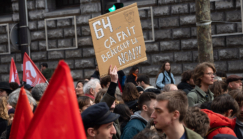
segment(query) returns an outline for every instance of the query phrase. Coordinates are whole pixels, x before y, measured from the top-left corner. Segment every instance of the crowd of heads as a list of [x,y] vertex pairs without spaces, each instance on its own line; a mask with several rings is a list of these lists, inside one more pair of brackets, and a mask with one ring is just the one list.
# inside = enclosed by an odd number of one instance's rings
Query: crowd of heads
[[[139,73],[139,67],[133,66],[127,76],[126,80],[123,80],[124,73],[120,71],[116,72],[120,75],[115,74],[97,78],[99,74],[97,69],[91,78],[77,81],[75,86],[75,90],[80,113],[83,120],[86,135],[88,139],[116,138],[127,139],[148,139],[181,138],[186,133],[188,139],[192,136],[196,138],[212,138],[219,134],[229,134],[239,138],[240,132],[235,131],[241,131],[241,127],[237,128],[237,124],[243,122],[243,99],[242,82],[243,78],[237,75],[231,75],[227,77],[223,71],[216,72],[215,66],[211,63],[206,62],[199,64],[192,70],[184,71],[181,76],[181,83],[175,83],[173,72],[171,68],[170,62],[165,62],[154,79],[162,81],[163,88],[157,87],[157,82],[154,87],[151,82],[151,78],[147,75]],[[18,84],[14,83],[6,83],[0,83],[0,118],[7,120],[10,126],[14,116],[14,110],[16,107],[20,91]],[[26,85],[24,86],[31,108],[34,111],[42,97],[48,84],[42,83],[33,87]],[[42,64],[43,70],[47,69],[49,65]],[[162,73],[163,77],[169,79],[160,79]]]

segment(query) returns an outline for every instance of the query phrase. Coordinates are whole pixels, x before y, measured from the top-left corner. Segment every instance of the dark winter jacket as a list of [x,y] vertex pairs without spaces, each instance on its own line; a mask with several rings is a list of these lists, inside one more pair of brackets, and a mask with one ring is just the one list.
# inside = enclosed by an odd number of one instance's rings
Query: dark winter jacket
[[232,135],[236,137],[236,134],[234,132],[235,120],[230,119],[222,115],[206,109],[203,109],[201,110],[207,114],[209,119],[210,119],[210,127],[209,131],[212,130],[213,130],[212,132],[207,135],[207,139],[212,139],[215,135],[220,134],[228,134]]
[[0,137],[3,131],[4,132],[7,128],[8,124],[8,120],[6,120],[2,118],[0,118]]
[[95,71],[91,76],[93,78],[100,79],[100,75],[99,71]]
[[158,89],[153,86],[151,86],[147,87],[144,91],[145,92],[152,92],[156,94],[160,94],[161,92],[162,91]]
[[147,121],[140,115],[141,113],[141,111],[138,111],[133,114],[135,115],[132,115],[130,120],[125,127],[123,131],[123,133],[121,137],[121,139],[132,139],[132,138],[146,127]]
[[194,87],[186,82],[182,82],[178,84],[177,88],[183,90],[187,95]]
[[241,130],[243,129],[243,124],[237,119],[236,118],[236,122],[235,126],[234,131],[237,137],[237,138],[242,139],[243,139],[243,135]]
[[125,103],[129,108],[131,110],[134,112],[138,110],[138,101],[136,98],[136,100],[125,102]]
[[128,75],[126,79],[126,83],[131,82],[136,86],[137,86],[137,84],[135,80],[136,80],[136,77],[134,75],[130,74],[131,75]]
[[[111,107],[114,102],[116,98],[115,99],[115,94],[117,83],[111,82],[109,87],[107,91],[103,97],[100,102],[106,102],[109,108]],[[116,120],[115,120],[113,124],[116,130],[116,134],[114,135],[113,135],[112,139],[120,139],[121,133],[118,119]]]
[[197,104],[201,104],[207,101],[211,101],[215,98],[213,96],[215,95],[209,90],[208,94],[206,93],[197,86],[196,85],[194,89],[193,89],[187,94],[189,107],[192,107],[196,105]]

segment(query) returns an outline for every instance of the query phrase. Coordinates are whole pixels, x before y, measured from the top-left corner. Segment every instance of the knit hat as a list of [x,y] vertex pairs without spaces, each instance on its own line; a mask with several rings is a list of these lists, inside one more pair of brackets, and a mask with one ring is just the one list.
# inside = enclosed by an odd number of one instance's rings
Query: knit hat
[[15,113],[15,109],[13,108],[12,108],[8,110],[8,116],[10,114],[14,114]]

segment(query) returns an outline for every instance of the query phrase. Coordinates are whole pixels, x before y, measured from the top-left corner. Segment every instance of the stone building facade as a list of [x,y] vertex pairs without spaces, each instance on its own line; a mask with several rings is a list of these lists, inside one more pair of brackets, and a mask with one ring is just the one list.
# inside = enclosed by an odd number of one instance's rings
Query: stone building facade
[[[28,25],[30,30],[31,37],[30,52],[30,56],[39,68],[42,62],[48,63],[49,67],[53,69],[57,66],[59,60],[63,59],[69,64],[73,78],[76,80],[89,77],[94,72],[96,61],[89,27],[88,20],[99,15],[101,9],[99,0],[81,0],[73,7],[65,7],[61,9],[56,9],[56,0],[27,0]],[[176,78],[178,83],[182,72],[193,69],[198,63],[197,41],[196,34],[195,4],[194,0],[150,0],[137,3],[140,7],[153,7],[153,11],[147,10],[143,10],[139,11],[145,40],[152,38],[150,11],[153,12],[155,34],[155,41],[146,44],[148,60],[139,64],[140,73],[144,73],[150,76],[153,83],[161,65],[167,60],[171,62],[172,71]],[[229,73],[236,73],[242,75],[243,71],[243,36],[239,35],[229,36],[213,37],[214,58],[217,69]],[[212,34],[218,34],[242,32],[241,19],[241,11],[240,0],[228,0],[224,1],[211,2],[211,19],[214,21],[224,21],[237,22],[228,24],[218,23],[212,23]],[[22,72],[21,68],[22,60],[21,54],[19,49],[11,45],[11,54],[0,54],[0,81],[8,81],[9,77],[9,72],[11,57],[14,58],[19,74],[20,79],[22,79]],[[18,0],[11,0],[13,13],[9,15],[0,16],[0,24],[9,24],[9,29],[19,21]],[[46,24],[48,31],[48,49],[70,48],[66,50],[47,50],[46,45],[45,25],[44,19],[66,17],[68,16],[76,16],[77,44],[77,48],[72,48],[76,46],[74,23],[75,20],[71,18],[50,20]],[[8,39],[6,29],[0,26],[0,53],[7,51],[7,47]],[[124,70],[126,74],[130,68]],[[125,3],[126,6],[131,3]]]

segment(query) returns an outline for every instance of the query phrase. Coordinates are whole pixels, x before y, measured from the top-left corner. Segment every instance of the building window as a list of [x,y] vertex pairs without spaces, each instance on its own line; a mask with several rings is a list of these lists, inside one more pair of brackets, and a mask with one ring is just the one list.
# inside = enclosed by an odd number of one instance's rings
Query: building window
[[11,0],[0,0],[0,15],[3,15],[12,14],[12,4]]
[[80,6],[80,0],[56,0],[56,8],[58,9],[70,7],[75,7]]

